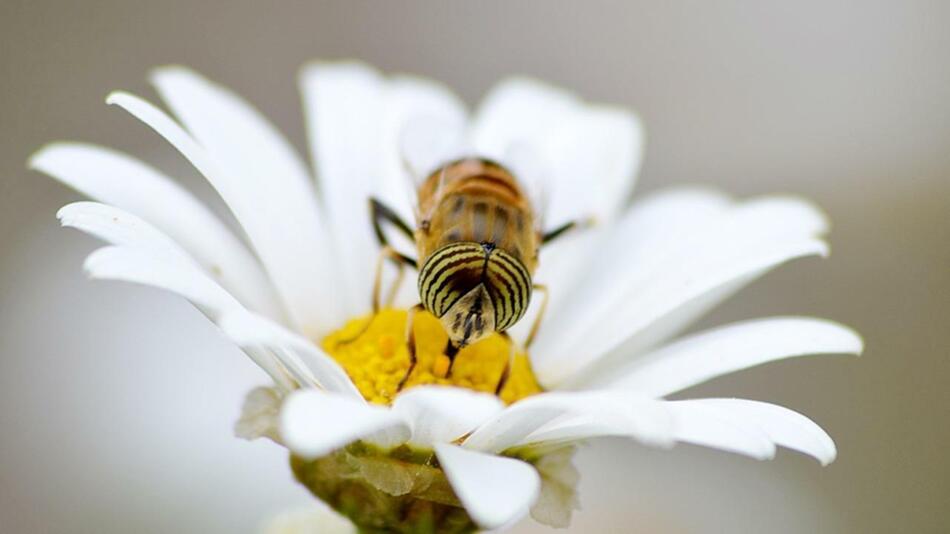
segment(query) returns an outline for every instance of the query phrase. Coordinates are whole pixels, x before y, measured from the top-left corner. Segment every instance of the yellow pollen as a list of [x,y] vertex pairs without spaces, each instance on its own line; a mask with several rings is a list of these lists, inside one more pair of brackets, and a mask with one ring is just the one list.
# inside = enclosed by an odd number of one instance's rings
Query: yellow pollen
[[[368,315],[349,320],[343,327],[324,338],[321,344],[325,351],[341,365],[367,400],[379,404],[389,404],[397,394],[397,388],[409,367],[409,355],[405,337],[406,310],[384,309],[374,316]],[[422,384],[452,385],[490,393],[494,393],[511,353],[510,341],[497,333],[459,351],[448,377],[449,359],[443,352],[447,342],[447,335],[438,319],[426,312],[416,313],[414,324],[417,364],[405,385],[405,389]],[[505,403],[510,403],[542,391],[533,374],[527,354],[518,351],[513,359],[509,377],[499,396]]]

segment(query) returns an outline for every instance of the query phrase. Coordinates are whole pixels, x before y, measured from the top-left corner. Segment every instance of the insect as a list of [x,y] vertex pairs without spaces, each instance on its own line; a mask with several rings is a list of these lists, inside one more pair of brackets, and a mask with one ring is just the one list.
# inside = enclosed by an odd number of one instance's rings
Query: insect
[[[544,299],[524,344],[526,348],[531,344],[541,323],[548,298],[547,287],[533,282],[540,247],[580,224],[575,220],[545,233],[539,231],[533,207],[513,174],[496,162],[481,158],[464,158],[444,165],[428,176],[417,190],[418,202],[416,229],[412,229],[391,209],[375,198],[369,199],[373,229],[382,248],[377,266],[373,294],[373,315],[380,309],[380,291],[383,262],[388,259],[399,267],[397,285],[406,266],[417,269],[420,303],[409,309],[406,326],[410,365],[398,388],[402,389],[417,364],[413,319],[417,312],[424,310],[438,318],[449,337],[443,353],[449,358],[448,374],[460,349],[497,332],[503,335],[525,315],[534,291],[543,292]],[[418,261],[397,251],[389,244],[382,227],[386,222],[415,242]],[[500,392],[508,377],[511,361],[510,356],[495,391]],[[390,301],[395,292],[395,286],[390,293]]]

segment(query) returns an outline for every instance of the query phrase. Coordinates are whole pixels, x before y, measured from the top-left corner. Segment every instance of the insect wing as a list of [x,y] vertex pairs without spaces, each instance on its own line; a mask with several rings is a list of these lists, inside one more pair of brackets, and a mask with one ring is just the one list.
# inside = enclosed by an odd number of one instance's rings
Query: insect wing
[[496,158],[498,162],[503,165],[514,175],[529,201],[535,214],[534,221],[536,229],[540,231],[544,226],[545,215],[550,198],[548,187],[550,181],[547,177],[549,172],[537,150],[527,143],[512,143],[503,154]]
[[399,137],[399,147],[405,169],[417,188],[435,170],[446,163],[472,153],[466,139],[464,121],[441,117],[418,115],[407,120],[402,126]]

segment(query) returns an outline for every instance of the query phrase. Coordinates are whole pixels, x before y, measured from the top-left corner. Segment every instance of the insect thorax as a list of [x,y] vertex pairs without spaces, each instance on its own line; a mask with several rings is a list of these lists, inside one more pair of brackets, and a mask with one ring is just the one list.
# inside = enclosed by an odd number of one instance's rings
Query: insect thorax
[[532,273],[536,264],[536,257],[539,240],[532,207],[514,176],[499,164],[481,159],[464,159],[446,165],[428,177],[418,192],[419,228],[416,233],[416,242],[420,258],[425,259],[441,248],[455,242],[489,243],[511,255]]

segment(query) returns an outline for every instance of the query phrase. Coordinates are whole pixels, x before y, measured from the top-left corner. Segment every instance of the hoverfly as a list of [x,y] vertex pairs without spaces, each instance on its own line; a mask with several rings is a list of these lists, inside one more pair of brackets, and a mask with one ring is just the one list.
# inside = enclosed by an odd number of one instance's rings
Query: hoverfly
[[[382,265],[387,258],[397,264],[401,280],[403,266],[408,266],[418,270],[418,287],[420,302],[409,309],[406,328],[410,365],[398,388],[402,389],[417,364],[413,317],[423,309],[438,318],[449,337],[443,353],[449,358],[448,374],[459,350],[496,332],[503,334],[523,317],[535,291],[543,292],[544,299],[524,344],[525,349],[531,344],[541,323],[548,298],[548,287],[533,282],[532,277],[537,267],[539,247],[580,224],[576,221],[569,222],[543,234],[536,225],[536,213],[518,181],[504,166],[487,158],[461,158],[442,166],[427,176],[417,190],[417,223],[414,231],[391,209],[375,198],[369,199],[373,229],[382,249],[377,265],[373,296],[373,314],[379,312]],[[415,242],[418,260],[396,251],[389,243],[382,227],[386,222]],[[495,392],[501,391],[510,372],[510,357]]]

